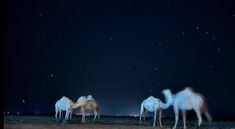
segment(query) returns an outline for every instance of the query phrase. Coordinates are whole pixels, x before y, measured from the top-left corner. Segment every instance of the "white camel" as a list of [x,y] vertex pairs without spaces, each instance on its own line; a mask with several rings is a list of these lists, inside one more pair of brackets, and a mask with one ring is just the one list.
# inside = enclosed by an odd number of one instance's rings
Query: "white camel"
[[159,111],[159,119],[160,127],[162,128],[161,118],[162,110],[161,106],[162,104],[161,100],[152,96],[148,97],[147,99],[143,100],[142,104],[141,102],[140,114],[140,118],[139,119],[141,125],[141,118],[144,112],[144,116],[143,117],[145,121],[145,114],[148,112],[154,112],[154,118],[153,127],[155,127],[156,118],[157,114],[157,111]]
[[59,117],[61,120],[62,111],[66,111],[65,120],[68,120],[68,118],[71,113],[71,107],[70,102],[72,101],[68,98],[64,96],[62,98],[58,100],[55,104],[55,117],[57,121],[58,121],[57,117],[59,112]]
[[69,116],[71,120],[72,116],[72,110],[75,109],[76,109],[82,105],[76,104],[71,100],[67,97],[64,96],[56,102],[55,107],[55,117],[58,122],[58,118],[57,117],[59,112],[59,116],[60,120],[62,116],[62,111],[66,111],[65,120],[69,120],[68,119]]
[[179,110],[182,110],[183,121],[184,125],[184,129],[186,129],[186,111],[188,110],[192,110],[192,109],[196,112],[198,119],[198,126],[200,126],[202,121],[201,113],[205,113],[206,118],[209,120],[209,123],[212,119],[207,109],[207,107],[204,99],[202,95],[199,94],[194,92],[192,89],[187,87],[183,90],[179,92],[175,95],[172,95],[171,91],[168,89],[163,90],[163,94],[165,95],[167,103],[166,107],[168,107],[173,104],[173,108],[175,113],[175,124],[173,128],[174,129],[176,128],[178,122],[179,114]]
[[99,105],[95,99],[90,95],[89,94],[86,98],[86,96],[82,96],[78,99],[76,103],[79,105],[81,105],[80,108],[81,106],[82,118],[82,122],[85,123],[86,110],[93,110],[94,112],[94,119],[95,121],[98,115],[98,118],[100,118],[99,111]]

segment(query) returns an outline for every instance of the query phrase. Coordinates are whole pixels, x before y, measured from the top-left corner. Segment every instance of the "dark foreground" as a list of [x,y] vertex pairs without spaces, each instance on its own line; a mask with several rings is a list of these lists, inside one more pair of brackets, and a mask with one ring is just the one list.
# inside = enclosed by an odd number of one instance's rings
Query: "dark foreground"
[[[80,117],[78,117],[74,116],[72,120],[70,120],[65,124],[58,124],[54,118],[55,117],[47,116],[16,116],[6,115],[8,116],[4,116],[4,129],[153,129],[152,124],[153,120],[150,118],[146,119],[140,127],[138,121],[139,119],[135,117],[101,117],[101,119],[93,122],[91,117],[87,117],[86,120],[86,124],[82,124],[81,121]],[[200,129],[235,129],[235,121],[213,121],[211,126],[208,125],[207,121],[203,121],[202,125],[201,125]],[[171,129],[174,123],[174,120],[164,119],[162,121],[164,127],[162,128],[167,129]],[[195,129],[197,128],[196,123],[197,121],[188,120],[187,125],[188,129]],[[181,120],[178,124],[178,129],[182,129],[183,125]],[[159,128],[158,123],[155,128]]]

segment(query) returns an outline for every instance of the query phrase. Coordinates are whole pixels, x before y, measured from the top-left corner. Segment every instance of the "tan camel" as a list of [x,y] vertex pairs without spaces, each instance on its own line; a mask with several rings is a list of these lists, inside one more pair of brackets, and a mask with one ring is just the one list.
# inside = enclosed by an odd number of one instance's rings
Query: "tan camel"
[[86,110],[93,110],[94,112],[94,120],[96,120],[97,115],[99,119],[100,118],[99,111],[99,105],[95,99],[91,97],[93,96],[89,95],[88,95],[86,100],[85,102],[80,104],[81,106],[82,118],[82,122],[85,123]]

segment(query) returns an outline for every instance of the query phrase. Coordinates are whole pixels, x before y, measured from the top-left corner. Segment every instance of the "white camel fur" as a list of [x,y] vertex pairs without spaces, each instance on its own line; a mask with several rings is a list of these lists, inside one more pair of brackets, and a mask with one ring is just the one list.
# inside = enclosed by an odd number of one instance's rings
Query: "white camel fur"
[[209,120],[209,123],[212,119],[207,109],[206,102],[205,104],[205,100],[202,95],[199,94],[194,92],[191,88],[188,87],[183,90],[174,95],[173,95],[169,89],[167,89],[163,90],[163,94],[165,95],[167,103],[166,107],[168,107],[171,105],[172,105],[175,113],[175,124],[173,128],[174,129],[176,128],[178,122],[179,116],[179,110],[182,110],[183,121],[184,125],[184,129],[186,129],[186,112],[187,110],[191,110],[193,109],[195,111],[198,118],[198,126],[200,126],[202,122],[202,120],[201,113],[205,113],[206,118]]
[[69,115],[71,115],[71,108],[70,101],[72,101],[68,98],[64,96],[56,102],[55,107],[55,116],[56,120],[58,120],[57,117],[59,112],[59,117],[61,120],[61,114],[62,116],[61,112],[63,111],[66,111],[65,120],[68,120]]
[[161,100],[152,96],[148,97],[147,99],[143,100],[142,104],[141,102],[140,114],[140,118],[139,119],[141,125],[141,118],[144,112],[144,116],[143,117],[145,121],[145,115],[148,111],[150,112],[154,112],[154,118],[153,127],[155,127],[156,118],[157,114],[157,111],[159,111],[159,119],[160,127],[162,128],[161,120],[160,116],[161,117],[162,110],[160,106]]
[[140,117],[139,120],[141,125],[141,118],[143,114],[144,113],[145,113],[143,118],[144,118],[145,121],[145,114],[148,112],[154,112],[154,118],[153,127],[155,127],[157,113],[159,110],[159,122],[161,129],[162,127],[161,119],[162,115],[162,109],[166,109],[170,106],[166,106],[168,105],[164,103],[158,98],[156,98],[152,96],[150,96],[141,103],[140,113]]
[[59,112],[59,117],[61,120],[62,112],[62,111],[66,111],[65,120],[69,120],[68,119],[69,116],[71,120],[72,114],[72,110],[75,109],[76,109],[80,106],[82,105],[76,104],[68,98],[64,96],[56,102],[55,107],[55,117],[58,122],[58,118],[57,117]]
[[99,105],[95,99],[90,95],[89,94],[86,98],[86,96],[82,96],[78,99],[76,103],[79,105],[80,105],[82,114],[82,122],[85,123],[86,110],[93,110],[94,112],[94,119],[95,121],[98,115],[98,118],[100,118],[99,111]]

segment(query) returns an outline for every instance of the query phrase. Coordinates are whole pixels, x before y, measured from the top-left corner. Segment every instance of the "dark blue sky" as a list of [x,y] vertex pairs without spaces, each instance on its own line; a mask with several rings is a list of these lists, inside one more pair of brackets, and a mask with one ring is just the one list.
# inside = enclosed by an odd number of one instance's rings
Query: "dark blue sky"
[[[75,101],[81,96],[91,94],[101,104],[101,114],[138,114],[142,100],[151,95],[164,100],[161,90],[169,88],[175,93],[187,86],[189,86],[206,97],[212,115],[235,115],[235,104],[231,101],[235,97],[234,93],[235,61],[235,8],[233,0],[210,0],[186,1],[166,0],[132,1],[97,0],[92,1],[68,0],[47,1],[41,0],[3,0],[3,26],[4,60],[4,111],[17,112],[49,113],[54,112],[54,103],[64,95]],[[164,112],[171,112],[172,108]]]

